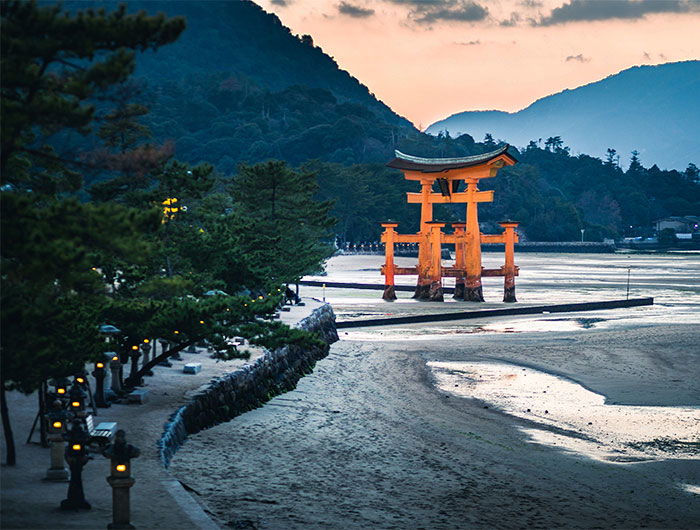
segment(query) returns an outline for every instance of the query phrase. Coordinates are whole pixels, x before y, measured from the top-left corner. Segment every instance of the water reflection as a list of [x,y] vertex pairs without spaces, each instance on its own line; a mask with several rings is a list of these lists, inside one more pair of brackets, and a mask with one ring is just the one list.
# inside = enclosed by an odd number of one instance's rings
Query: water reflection
[[536,426],[521,428],[534,442],[557,447],[596,459],[612,462],[628,462],[645,460],[678,459],[697,459],[700,455],[700,407],[623,406],[606,404],[604,396],[593,392],[574,382],[530,368],[501,363],[473,362],[429,362],[440,388],[453,395],[478,399],[508,414],[530,420]]

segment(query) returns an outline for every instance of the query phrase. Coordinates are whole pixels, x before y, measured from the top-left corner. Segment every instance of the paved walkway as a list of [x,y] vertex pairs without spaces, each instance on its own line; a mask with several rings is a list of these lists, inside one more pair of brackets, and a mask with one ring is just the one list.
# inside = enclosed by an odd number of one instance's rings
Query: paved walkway
[[[218,528],[198,503],[160,463],[156,444],[162,433],[163,425],[171,414],[187,401],[188,397],[215,377],[253,361],[262,352],[256,351],[249,361],[240,360],[217,362],[200,349],[198,354],[182,353],[183,361],[173,361],[173,368],[156,367],[154,377],[146,378],[149,401],[142,405],[126,405],[116,404],[106,409],[98,409],[97,421],[115,421],[127,432],[127,440],[141,449],[141,456],[132,462],[132,472],[137,482],[131,490],[132,522],[137,528],[200,529]],[[17,447],[17,467],[2,467],[1,488],[0,526],[4,529],[16,528],[87,529],[105,528],[112,520],[111,490],[105,478],[109,475],[109,461],[97,453],[84,469],[83,474],[86,499],[92,504],[92,511],[64,512],[57,508],[66,495],[68,484],[42,481],[50,462],[49,451],[37,444],[24,444],[37,410],[37,395],[26,396],[12,391],[8,396],[8,404]],[[282,321],[292,325],[309,315],[320,303],[305,298],[306,305],[281,314]],[[185,362],[202,362],[202,371],[195,375],[181,373]],[[5,461],[4,439],[0,448]],[[36,432],[33,440],[39,440]]]

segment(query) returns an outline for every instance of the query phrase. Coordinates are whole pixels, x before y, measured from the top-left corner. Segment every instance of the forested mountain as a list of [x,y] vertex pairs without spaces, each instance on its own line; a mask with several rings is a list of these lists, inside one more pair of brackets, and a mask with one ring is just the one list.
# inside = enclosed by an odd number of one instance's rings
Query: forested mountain
[[615,148],[626,166],[631,151],[637,150],[645,160],[652,161],[662,168],[685,169],[689,163],[700,161],[700,106],[697,102],[700,91],[700,61],[687,61],[654,66],[637,66],[608,77],[600,81],[545,97],[516,113],[496,111],[472,111],[455,114],[428,127],[427,132],[432,134],[447,131],[454,136],[464,133],[480,138],[489,133],[514,145],[525,146],[530,140],[558,136],[564,139],[574,153],[583,153],[603,157],[608,148]]
[[[125,110],[130,102],[140,104],[143,111],[133,111],[130,118],[151,129],[154,138],[142,142],[171,143],[175,158],[191,164],[211,162],[221,174],[220,191],[224,191],[238,164],[278,159],[317,171],[321,198],[335,201],[336,232],[341,241],[377,240],[380,221],[390,218],[400,221],[400,231],[416,230],[418,208],[406,204],[404,191],[414,191],[414,184],[405,181],[400,172],[384,167],[395,149],[420,156],[450,157],[468,155],[493,150],[497,144],[490,138],[479,144],[469,135],[423,134],[368,92],[367,88],[342,69],[307,38],[294,36],[278,19],[248,0],[232,2],[128,2],[129,11],[165,12],[186,17],[188,26],[179,40],[168,47],[139,56],[135,82],[121,92]],[[481,219],[488,223],[510,218],[521,221],[525,234],[536,240],[576,240],[582,227],[592,237],[622,236],[624,227],[648,226],[656,217],[695,214],[700,210],[700,187],[691,181],[698,178],[691,167],[688,172],[647,170],[656,160],[642,154],[634,170],[622,171],[615,152],[607,162],[584,155],[572,157],[561,138],[548,133],[544,144],[535,143],[514,153],[521,163],[500,172],[498,178],[483,183],[497,188],[496,203],[480,208]],[[436,215],[452,220],[465,217],[463,206],[436,208]],[[66,4],[73,9],[85,9],[87,1]],[[98,3],[109,8],[117,3]],[[88,180],[103,177],[86,175]],[[93,138],[96,148],[101,139]]]

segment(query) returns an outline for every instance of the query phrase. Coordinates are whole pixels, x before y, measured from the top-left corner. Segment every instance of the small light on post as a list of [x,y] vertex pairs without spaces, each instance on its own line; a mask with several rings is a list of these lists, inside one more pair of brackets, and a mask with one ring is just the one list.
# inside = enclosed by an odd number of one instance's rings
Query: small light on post
[[133,528],[130,522],[130,488],[134,485],[135,481],[131,476],[130,463],[132,459],[138,457],[140,453],[138,448],[126,442],[125,431],[119,430],[116,434],[115,442],[111,444],[104,450],[103,455],[111,460],[111,472],[107,480],[112,488],[113,508],[113,521],[107,528]]
[[50,466],[48,469],[44,481],[63,482],[68,480],[69,476],[68,470],[64,467],[64,461],[65,441],[63,435],[66,429],[66,420],[69,415],[60,399],[56,399],[52,404],[47,416],[47,433],[50,444]]

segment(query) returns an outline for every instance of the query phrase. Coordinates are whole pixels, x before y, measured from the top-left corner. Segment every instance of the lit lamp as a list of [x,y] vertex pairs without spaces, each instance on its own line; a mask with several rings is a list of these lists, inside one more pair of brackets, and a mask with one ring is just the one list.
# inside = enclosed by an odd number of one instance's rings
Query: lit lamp
[[89,436],[84,427],[81,420],[77,419],[73,421],[72,426],[68,434],[68,444],[65,450],[65,460],[69,464],[70,472],[70,479],[67,498],[61,502],[60,507],[63,510],[71,510],[90,509],[91,505],[85,500],[82,481],[82,470],[88,459],[86,444],[89,442]]
[[133,387],[143,385],[143,379],[137,376],[138,370],[138,361],[141,354],[140,345],[131,345],[129,352],[129,356],[131,360],[130,371],[129,375],[126,381],[126,386]]
[[93,376],[96,382],[96,388],[94,396],[95,398],[95,406],[102,408],[107,408],[112,405],[106,400],[104,389],[104,380],[106,376],[106,364],[104,360],[102,360],[95,363],[95,368],[92,373]]
[[[152,347],[150,339],[144,339],[141,348],[143,352],[142,368],[146,366],[151,360],[151,351],[155,356],[155,345]],[[152,376],[154,375],[153,371],[149,369],[142,375],[148,376]]]
[[53,379],[52,383],[54,387],[54,393],[57,397],[62,399],[67,398],[68,394],[68,389],[70,385],[69,379],[65,378],[60,378],[58,379]]
[[71,388],[68,398],[69,410],[74,413],[76,417],[84,418],[86,414],[85,409],[85,401],[87,394],[81,387],[79,383],[76,382]]
[[119,357],[115,352],[109,352],[104,355],[109,358],[109,367],[111,374],[111,378],[110,387],[111,391],[115,396],[115,398],[122,394],[122,389],[120,376],[121,364]]
[[110,460],[110,476],[106,479],[112,488],[113,496],[113,521],[107,528],[134,528],[130,521],[130,489],[136,481],[131,476],[130,460],[140,455],[140,450],[136,447],[127,443],[124,430],[118,430],[113,444],[108,445],[102,454]]
[[47,481],[58,481],[63,482],[67,481],[69,476],[68,471],[64,465],[64,453],[65,443],[63,435],[66,431],[66,424],[68,417],[68,413],[64,410],[62,401],[58,399],[53,402],[50,411],[46,414],[47,426],[47,437],[50,444],[50,466],[44,479]]

